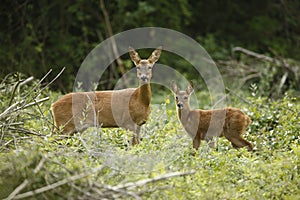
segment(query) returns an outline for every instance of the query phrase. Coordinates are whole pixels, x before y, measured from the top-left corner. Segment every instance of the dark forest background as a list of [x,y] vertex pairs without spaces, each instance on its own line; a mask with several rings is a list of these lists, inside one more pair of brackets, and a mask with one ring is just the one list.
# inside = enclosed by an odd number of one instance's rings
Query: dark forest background
[[[77,70],[87,54],[98,44],[111,35],[133,28],[149,26],[169,28],[186,34],[199,42],[220,66],[224,65],[228,66],[228,60],[239,60],[232,52],[233,47],[239,46],[252,51],[272,57],[289,58],[295,60],[300,60],[300,0],[252,0],[248,1],[230,0],[189,0],[155,1],[119,0],[62,1],[58,0],[20,1],[2,0],[0,8],[0,78],[4,77],[10,73],[19,72],[39,78],[53,68],[52,76],[56,75],[63,67],[67,67],[62,76],[51,87],[66,92],[71,90]],[[298,80],[292,70],[292,79]],[[112,86],[108,84],[103,86],[106,90]],[[278,78],[277,82],[285,72],[279,73]],[[188,78],[193,78],[193,74],[187,73]],[[178,68],[184,71],[184,64]],[[117,68],[117,75],[121,71]],[[48,76],[49,80],[54,77]],[[297,88],[295,84],[291,87]]]

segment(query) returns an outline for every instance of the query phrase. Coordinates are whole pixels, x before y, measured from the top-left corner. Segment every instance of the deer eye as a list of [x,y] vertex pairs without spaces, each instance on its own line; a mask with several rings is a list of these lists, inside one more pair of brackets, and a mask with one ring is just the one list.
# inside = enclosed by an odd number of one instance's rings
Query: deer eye
[[151,70],[152,68],[152,66],[150,66],[147,68]]
[[178,97],[176,95],[175,99],[178,100]]
[[140,67],[139,66],[135,67],[139,70],[140,70]]
[[189,98],[186,96],[184,96],[184,99],[187,100]]

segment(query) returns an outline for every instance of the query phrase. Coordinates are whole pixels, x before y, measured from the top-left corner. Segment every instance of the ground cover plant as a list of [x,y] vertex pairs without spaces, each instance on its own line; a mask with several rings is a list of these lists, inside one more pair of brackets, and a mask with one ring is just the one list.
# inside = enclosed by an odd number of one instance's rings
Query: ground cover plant
[[[0,198],[9,199],[300,199],[300,130],[299,115],[300,107],[299,100],[289,93],[275,100],[270,99],[261,95],[255,84],[247,89],[248,93],[236,94],[232,91],[227,94],[228,104],[238,107],[251,117],[252,122],[244,137],[255,145],[254,152],[249,152],[245,149],[234,150],[227,140],[221,138],[217,140],[216,148],[212,149],[203,141],[197,152],[191,146],[191,140],[184,131],[177,118],[173,97],[170,91],[162,91],[164,98],[153,96],[152,110],[149,120],[142,129],[142,140],[139,145],[132,147],[130,144],[131,134],[123,129],[112,129],[90,128],[82,134],[76,134],[72,136],[65,136],[52,133],[52,118],[49,107],[61,94],[49,91],[43,79],[39,80],[19,74],[9,74],[1,82],[0,145]],[[209,95],[206,91],[198,91],[196,96],[201,97],[200,107],[208,107]]]

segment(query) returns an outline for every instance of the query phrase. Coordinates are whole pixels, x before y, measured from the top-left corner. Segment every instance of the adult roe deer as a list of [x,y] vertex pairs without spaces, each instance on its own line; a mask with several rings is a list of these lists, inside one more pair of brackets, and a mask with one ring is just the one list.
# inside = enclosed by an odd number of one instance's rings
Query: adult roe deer
[[192,80],[186,89],[187,90],[179,90],[178,87],[173,80],[171,84],[171,89],[175,97],[178,117],[187,133],[193,140],[193,148],[198,149],[202,140],[209,142],[210,147],[214,147],[213,137],[220,136],[225,136],[231,143],[234,148],[238,148],[247,147],[249,151],[253,150],[252,144],[243,138],[242,135],[245,131],[247,127],[251,122],[250,118],[243,112],[236,108],[230,108],[210,110],[192,109],[191,110],[189,101],[191,93],[194,91],[193,86]]
[[92,92],[77,92],[64,95],[51,106],[54,120],[55,130],[56,131],[60,129],[62,134],[68,134],[85,130],[86,128],[99,125],[104,128],[112,128],[121,127],[134,132],[135,133],[132,139],[132,144],[139,144],[140,127],[146,122],[150,113],[151,90],[150,83],[152,75],[152,68],[159,58],[161,53],[162,47],[159,47],[155,50],[152,53],[148,59],[141,59],[138,54],[133,48],[129,47],[129,54],[137,69],[137,76],[139,80],[139,88],[130,88],[119,90],[96,91]]

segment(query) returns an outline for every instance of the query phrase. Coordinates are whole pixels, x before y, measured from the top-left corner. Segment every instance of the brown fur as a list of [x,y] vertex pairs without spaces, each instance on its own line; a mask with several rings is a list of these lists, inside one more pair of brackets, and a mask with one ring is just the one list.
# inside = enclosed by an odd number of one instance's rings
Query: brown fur
[[246,130],[247,127],[251,122],[250,118],[243,112],[236,108],[230,108],[210,110],[191,109],[189,103],[189,99],[190,95],[193,91],[193,87],[192,82],[185,91],[179,91],[177,86],[175,82],[172,82],[172,90],[176,98],[176,102],[179,120],[180,120],[183,126],[189,135],[189,136],[193,138],[193,148],[198,149],[202,140],[209,141],[212,148],[214,145],[213,140],[212,142],[213,137],[225,136],[231,143],[234,148],[239,148],[246,147],[250,150],[254,150],[252,144],[244,139],[242,135]]
[[[109,91],[81,92],[65,94],[51,106],[55,125],[56,132],[61,127],[61,133],[68,134],[79,131],[80,132],[89,127],[96,126],[100,126],[104,128],[113,128],[120,127],[136,132],[132,140],[133,144],[137,144],[139,141],[140,126],[146,122],[150,113],[151,90],[150,83],[152,72],[152,67],[159,57],[161,52],[161,48],[156,49],[147,60],[141,60],[134,49],[130,48],[129,52],[132,60],[138,68],[137,73],[140,83],[138,88],[130,88],[121,90]],[[140,70],[144,70],[141,73]]]

